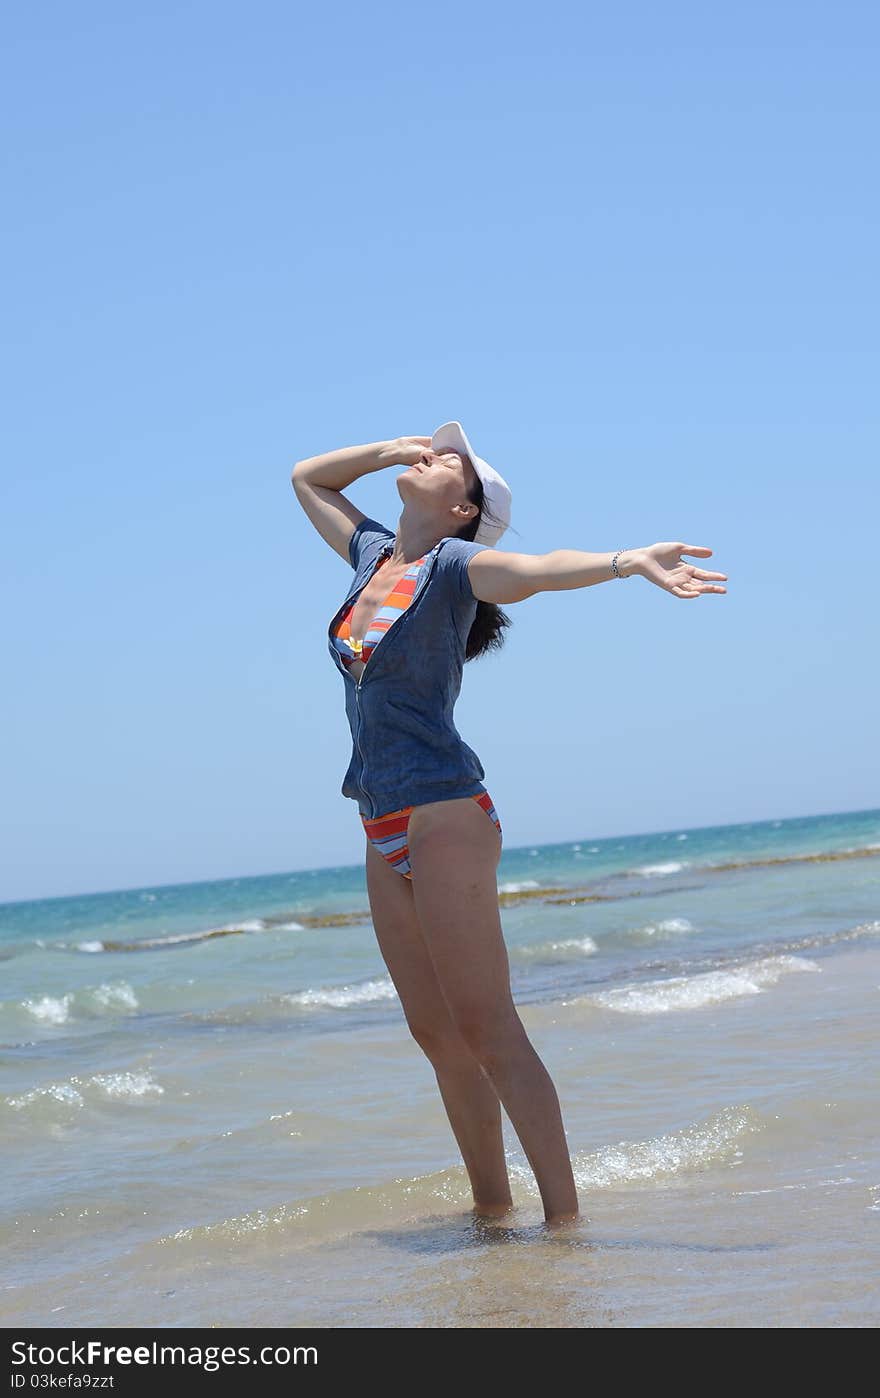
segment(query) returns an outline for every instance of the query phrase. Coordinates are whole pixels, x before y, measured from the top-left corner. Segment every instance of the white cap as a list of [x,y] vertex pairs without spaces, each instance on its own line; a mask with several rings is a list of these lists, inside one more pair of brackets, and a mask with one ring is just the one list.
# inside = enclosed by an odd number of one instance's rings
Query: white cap
[[496,544],[511,522],[511,490],[502,476],[474,452],[460,422],[452,421],[440,426],[432,435],[431,446],[435,451],[465,453],[471,462],[483,485],[484,499],[492,518],[482,517],[474,542]]

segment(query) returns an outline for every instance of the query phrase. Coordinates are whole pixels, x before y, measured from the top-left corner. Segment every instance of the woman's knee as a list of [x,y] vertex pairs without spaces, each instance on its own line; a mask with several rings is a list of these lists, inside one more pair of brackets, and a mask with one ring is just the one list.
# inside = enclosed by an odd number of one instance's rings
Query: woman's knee
[[473,1062],[473,1056],[468,1045],[452,1020],[448,1017],[442,1022],[428,1022],[423,1019],[407,1016],[407,1022],[411,1036],[431,1063],[438,1067],[451,1066],[457,1062]]
[[462,1039],[475,1059],[488,1071],[510,1059],[527,1041],[525,1030],[512,1002],[507,1009],[494,1014],[464,1011],[453,1015]]

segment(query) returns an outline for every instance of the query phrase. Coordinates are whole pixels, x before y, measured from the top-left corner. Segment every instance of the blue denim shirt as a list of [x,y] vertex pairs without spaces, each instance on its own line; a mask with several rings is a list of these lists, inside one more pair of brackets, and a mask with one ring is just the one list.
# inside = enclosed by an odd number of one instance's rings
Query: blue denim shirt
[[490,546],[446,536],[430,550],[419,573],[411,602],[380,638],[357,680],[348,672],[331,637],[343,610],[356,598],[370,578],[384,549],[394,544],[395,532],[367,517],[355,527],[348,549],[355,572],[349,593],[331,621],[327,631],[330,654],[345,683],[345,704],[352,740],[352,756],[341,787],[342,794],[357,801],[361,815],[372,818],[406,806],[478,794],[484,790],[484,770],[476,753],[463,741],[453,722],[453,708],[460,692],[466,642],[477,608],[466,567],[472,555]]

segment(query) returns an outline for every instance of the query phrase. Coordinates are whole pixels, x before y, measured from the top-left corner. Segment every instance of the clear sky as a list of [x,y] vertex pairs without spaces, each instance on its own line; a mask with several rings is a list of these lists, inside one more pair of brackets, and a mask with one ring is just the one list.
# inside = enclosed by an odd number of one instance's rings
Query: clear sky
[[[4,135],[3,526],[3,900],[355,863],[364,856],[356,805],[339,794],[350,751],[341,680],[327,653],[326,625],[347,592],[351,571],[310,526],[289,484],[295,460],[337,447],[432,430],[453,416],[512,485],[514,525],[502,548],[604,551],[673,539],[710,546],[730,591],[684,602],[639,579],[535,597],[515,606],[504,651],[467,665],[455,721],[482,759],[509,846],[880,806],[878,743],[878,190],[880,11],[871,3],[433,5],[109,4],[18,6],[5,17],[1,94]],[[352,485],[350,499],[394,528],[401,508],[393,469]]]

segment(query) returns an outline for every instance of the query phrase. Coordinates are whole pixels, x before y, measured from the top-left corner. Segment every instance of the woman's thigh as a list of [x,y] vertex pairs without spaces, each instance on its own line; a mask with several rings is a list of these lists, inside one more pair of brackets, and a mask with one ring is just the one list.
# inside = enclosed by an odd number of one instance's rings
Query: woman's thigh
[[400,998],[409,1027],[415,1038],[426,1047],[459,1036],[441,989],[415,906],[412,882],[391,867],[368,838],[366,844],[366,877],[373,924],[381,954]]
[[468,797],[416,806],[410,816],[408,831],[415,910],[443,993],[458,1026],[469,1039],[493,1034],[518,1021],[511,995],[508,958],[499,913],[496,871],[501,851],[501,839],[493,821],[473,799]]

